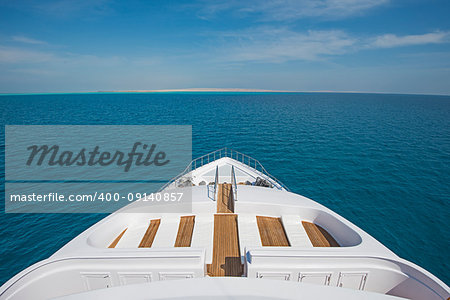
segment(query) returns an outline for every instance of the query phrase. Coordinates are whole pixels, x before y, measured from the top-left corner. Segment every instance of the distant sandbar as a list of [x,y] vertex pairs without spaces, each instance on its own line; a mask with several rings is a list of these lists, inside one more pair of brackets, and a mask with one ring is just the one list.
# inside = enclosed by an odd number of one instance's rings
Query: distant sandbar
[[282,92],[286,93],[295,91],[279,90],[257,89],[230,88],[189,88],[187,89],[169,89],[147,90],[128,90],[106,91],[100,91],[98,92],[117,93],[153,93],[174,92]]

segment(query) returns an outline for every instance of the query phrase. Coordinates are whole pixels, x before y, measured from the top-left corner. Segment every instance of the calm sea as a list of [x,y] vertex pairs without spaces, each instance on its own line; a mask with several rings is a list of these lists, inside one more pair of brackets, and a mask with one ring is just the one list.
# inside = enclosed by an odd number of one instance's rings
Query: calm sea
[[4,124],[65,124],[69,125],[120,124],[184,124],[193,126],[193,155],[198,156],[226,146],[247,154],[261,161],[265,168],[293,191],[318,201],[346,218],[373,236],[400,256],[422,266],[449,284],[450,229],[448,224],[450,215],[450,97],[401,95],[307,93],[291,94],[227,94],[172,93],[168,94],[85,94],[0,96],[1,128],[1,198],[2,211],[0,217],[0,284],[30,265],[49,256],[84,230],[105,216],[96,214],[4,214]]

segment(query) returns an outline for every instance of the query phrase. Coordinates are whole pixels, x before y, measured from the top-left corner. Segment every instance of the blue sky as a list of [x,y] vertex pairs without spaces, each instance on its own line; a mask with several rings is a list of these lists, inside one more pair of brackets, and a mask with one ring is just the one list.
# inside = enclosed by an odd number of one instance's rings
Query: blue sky
[[158,1],[58,0],[20,1],[0,0],[0,93],[38,92],[58,92],[112,90],[188,88],[245,88],[308,91],[349,91],[407,93],[450,94],[450,0],[236,0]]

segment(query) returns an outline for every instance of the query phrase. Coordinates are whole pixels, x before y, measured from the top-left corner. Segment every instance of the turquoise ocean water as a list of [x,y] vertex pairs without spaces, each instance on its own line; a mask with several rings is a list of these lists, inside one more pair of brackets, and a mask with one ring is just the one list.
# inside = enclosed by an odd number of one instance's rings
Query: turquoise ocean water
[[247,154],[259,160],[269,172],[286,184],[292,191],[306,196],[334,210],[373,236],[400,256],[422,266],[449,284],[450,232],[448,222],[450,215],[450,96],[309,93],[274,94],[169,93],[165,94],[80,94],[0,96],[1,126],[1,181],[0,248],[0,284],[30,265],[49,256],[81,232],[105,216],[97,214],[4,214],[4,125],[40,124],[93,125],[103,124],[162,125],[193,125],[193,157],[199,156],[226,146]]

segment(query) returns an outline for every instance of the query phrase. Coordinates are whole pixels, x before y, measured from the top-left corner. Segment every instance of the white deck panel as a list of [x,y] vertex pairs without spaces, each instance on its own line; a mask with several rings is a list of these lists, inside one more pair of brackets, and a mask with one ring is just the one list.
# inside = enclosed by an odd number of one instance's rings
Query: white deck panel
[[282,215],[281,219],[287,236],[291,246],[292,247],[314,248],[301,222],[301,218],[297,215]]
[[260,236],[257,224],[256,215],[250,214],[238,214],[238,222],[239,240],[240,246],[241,256],[245,256],[245,249],[257,247],[262,247]]
[[134,225],[129,226],[127,230],[120,240],[119,241],[115,248],[138,248],[139,245],[150,223],[149,219],[147,224],[139,224],[138,226]]
[[172,216],[167,215],[161,218],[161,222],[152,245],[152,248],[170,247],[174,247],[177,235],[180,220],[180,216],[176,215]]
[[193,248],[206,248],[206,257],[205,259],[207,264],[213,263],[212,262],[213,238],[214,218],[214,214],[196,214],[191,246]]

